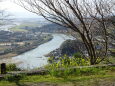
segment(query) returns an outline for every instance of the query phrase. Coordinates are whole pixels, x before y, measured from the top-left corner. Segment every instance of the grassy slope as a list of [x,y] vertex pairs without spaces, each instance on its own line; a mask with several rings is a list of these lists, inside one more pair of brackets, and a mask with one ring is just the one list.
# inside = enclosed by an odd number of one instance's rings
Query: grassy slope
[[55,77],[48,75],[43,75],[45,76],[40,75],[26,76],[26,75],[22,78],[20,80],[16,80],[14,79],[11,81],[2,80],[0,83],[0,86],[114,86],[115,84],[115,67],[111,68],[108,69],[110,70],[107,69],[99,71],[99,73],[93,74],[89,75],[91,74],[76,75],[72,75],[65,78],[59,77]]

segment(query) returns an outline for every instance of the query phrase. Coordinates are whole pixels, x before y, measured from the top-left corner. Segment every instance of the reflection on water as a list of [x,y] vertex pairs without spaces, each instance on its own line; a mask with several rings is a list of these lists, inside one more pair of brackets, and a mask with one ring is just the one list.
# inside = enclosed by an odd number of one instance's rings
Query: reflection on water
[[65,40],[70,39],[74,39],[72,37],[61,34],[53,34],[53,39],[50,41],[41,45],[34,49],[18,56],[14,57],[13,58],[13,59],[17,59],[23,62],[19,65],[17,65],[21,68],[28,69],[30,69],[43,66],[47,64],[47,60],[48,58],[43,55],[45,55],[56,49],[60,47],[60,46]]

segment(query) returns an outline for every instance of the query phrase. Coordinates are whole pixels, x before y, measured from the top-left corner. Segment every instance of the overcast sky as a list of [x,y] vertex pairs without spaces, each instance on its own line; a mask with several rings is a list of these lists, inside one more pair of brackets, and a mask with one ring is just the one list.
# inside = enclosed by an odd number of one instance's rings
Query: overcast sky
[[0,2],[0,9],[6,9],[9,13],[13,15],[17,18],[38,18],[38,15],[37,15],[33,13],[29,12],[23,8],[17,5],[10,1],[6,0],[2,1],[4,2]]

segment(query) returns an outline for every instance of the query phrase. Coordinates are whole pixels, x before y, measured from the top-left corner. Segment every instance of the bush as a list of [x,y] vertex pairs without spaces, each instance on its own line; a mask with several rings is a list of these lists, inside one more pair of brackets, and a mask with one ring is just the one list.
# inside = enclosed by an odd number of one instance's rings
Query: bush
[[53,61],[53,58],[50,59],[51,64],[48,65],[48,67],[45,67],[49,69],[49,74],[52,76],[57,76],[55,77],[62,76],[65,78],[69,75],[72,74],[76,74],[80,75],[80,71],[81,72],[79,69],[77,70],[70,68],[73,67],[82,66],[86,66],[90,64],[89,61],[86,60],[82,58],[80,54],[78,54],[80,53],[76,54],[72,57],[67,57],[69,56],[65,55],[62,57],[61,56],[57,62]]
[[8,75],[4,77],[5,82],[6,81],[13,82],[17,82],[26,76],[25,74],[18,74],[16,75]]
[[19,71],[21,69],[17,68],[16,64],[8,64],[6,67],[7,71]]

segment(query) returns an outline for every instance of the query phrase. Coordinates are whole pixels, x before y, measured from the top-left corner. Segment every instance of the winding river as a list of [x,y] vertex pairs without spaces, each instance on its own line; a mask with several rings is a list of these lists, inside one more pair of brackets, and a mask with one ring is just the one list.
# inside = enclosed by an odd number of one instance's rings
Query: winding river
[[19,55],[15,57],[13,57],[13,60],[17,60],[21,62],[22,63],[18,64],[18,67],[24,69],[31,69],[39,67],[41,67],[47,64],[47,61],[48,57],[43,56],[45,55],[56,49],[60,47],[60,46],[65,40],[70,39],[74,39],[70,36],[67,36],[63,34],[53,34],[53,39],[50,41],[46,43],[42,44],[36,48],[23,54]]

